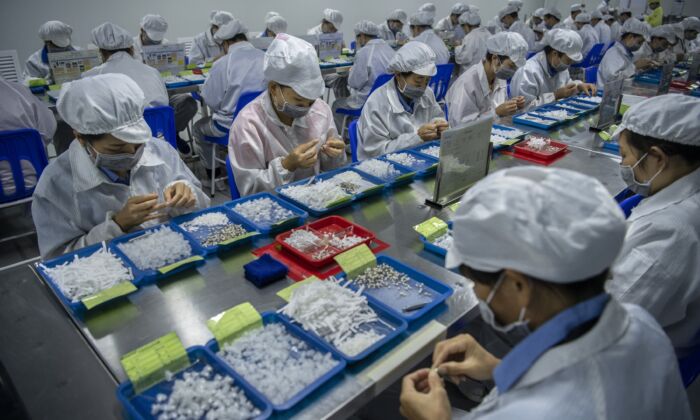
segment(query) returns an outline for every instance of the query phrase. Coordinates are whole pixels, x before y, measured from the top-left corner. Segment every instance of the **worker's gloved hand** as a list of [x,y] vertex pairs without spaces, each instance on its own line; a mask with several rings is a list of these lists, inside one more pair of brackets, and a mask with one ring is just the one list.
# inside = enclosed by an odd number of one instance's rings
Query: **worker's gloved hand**
[[513,114],[517,111],[518,107],[516,99],[511,99],[503,102],[503,103],[496,107],[495,111],[497,115],[501,117],[506,116]]
[[520,109],[524,108],[526,104],[526,100],[524,96],[518,96],[514,98],[511,98],[516,101],[516,106],[517,104],[518,109]]
[[577,85],[578,89],[578,91],[587,94],[588,96],[592,96],[596,95],[597,91],[597,87],[595,84],[587,83],[582,83]]
[[438,139],[440,135],[436,123],[427,123],[418,128],[417,135],[424,141],[430,141]]
[[468,377],[475,380],[488,380],[493,378],[493,371],[500,362],[500,360],[487,351],[470,335],[463,334],[438,343],[433,353],[433,360],[432,367],[437,368],[441,375],[457,379],[463,377]]
[[320,141],[317,138],[296,147],[293,151],[282,160],[282,166],[288,171],[293,172],[301,168],[310,168],[317,162],[318,154],[316,147]]
[[555,96],[555,99],[560,99],[569,97],[573,95],[578,91],[577,84],[575,83],[570,83],[558,89],[554,92]]
[[326,142],[322,145],[321,150],[324,154],[332,158],[335,158],[341,155],[345,152],[345,143],[341,139],[335,138],[331,138],[326,140]]
[[634,62],[635,68],[638,70],[646,70],[653,67],[655,62],[651,59],[647,58],[642,58]]
[[437,118],[432,121],[435,125],[439,135],[441,135],[443,131],[449,129],[449,124],[446,120],[441,118]]
[[175,208],[188,208],[193,207],[196,203],[196,196],[187,184],[183,182],[177,182],[165,188],[163,195],[166,202],[167,206]]
[[441,379],[435,369],[422,369],[404,377],[402,383],[402,389],[400,397],[400,414],[410,420],[449,420],[451,417],[451,408],[447,394]]
[[161,214],[154,213],[161,209],[167,207],[167,203],[158,204],[158,195],[154,193],[146,195],[136,196],[129,198],[123,208],[117,213],[113,217],[114,222],[120,227],[123,232],[127,232],[133,228],[147,221],[160,218]]

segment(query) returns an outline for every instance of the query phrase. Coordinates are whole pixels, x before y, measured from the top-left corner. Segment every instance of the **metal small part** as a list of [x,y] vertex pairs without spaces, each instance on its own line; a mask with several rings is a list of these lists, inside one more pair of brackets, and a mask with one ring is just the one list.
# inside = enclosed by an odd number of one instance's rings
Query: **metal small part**
[[413,311],[419,310],[423,308],[428,304],[426,303],[419,303],[421,304],[417,304],[403,308],[402,311],[403,312],[415,312]]

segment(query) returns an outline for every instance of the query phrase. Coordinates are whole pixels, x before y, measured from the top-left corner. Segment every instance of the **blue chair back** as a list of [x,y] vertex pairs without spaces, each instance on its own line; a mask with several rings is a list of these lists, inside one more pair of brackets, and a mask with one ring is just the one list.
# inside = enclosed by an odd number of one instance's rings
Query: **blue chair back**
[[590,83],[594,84],[597,83],[597,76],[598,66],[589,66],[591,67],[586,67],[584,70],[584,79],[586,83]]
[[599,43],[594,45],[581,62],[576,64],[572,65],[572,67],[581,68],[586,68],[595,65],[599,63],[598,57],[602,58],[603,51],[604,45],[601,43]]
[[683,358],[679,359],[679,368],[681,372],[681,376],[685,387],[688,388],[700,374],[700,347],[694,351],[694,352],[687,356]]
[[629,218],[633,209],[645,198],[641,195],[635,194],[619,202],[619,204],[624,213],[626,218]]
[[606,52],[608,48],[609,50],[615,43],[615,41],[611,42],[608,46],[607,45]]
[[356,48],[356,41],[352,41],[350,44],[350,49],[354,51]]
[[249,103],[251,102],[263,93],[263,91],[251,91],[249,92],[245,92],[241,94],[238,100],[235,111],[234,110],[233,121],[237,117],[238,113]]
[[602,48],[601,48],[597,56],[591,65],[599,65],[601,62],[607,50],[608,49]]
[[175,120],[174,109],[169,106],[158,106],[144,109],[144,118],[149,126],[154,137],[163,137],[171,146],[177,150],[177,134],[175,126]]
[[348,130],[349,130],[350,145],[351,149],[351,154],[352,162],[358,162],[357,154],[358,136],[357,119],[350,122]]
[[393,78],[393,74],[383,73],[385,74],[380,74],[375,80],[373,84],[369,93],[370,96],[375,90],[376,90],[385,84],[390,80]]
[[436,101],[442,101],[446,95],[454,68],[454,64],[449,63],[447,64],[437,65],[437,72],[435,76],[430,79],[429,86],[433,91],[435,95]]
[[5,203],[22,199],[31,196],[35,187],[25,188],[25,181],[22,173],[21,162],[23,160],[30,162],[36,172],[37,181],[45,168],[48,164],[44,143],[38,131],[33,129],[20,129],[0,132],[0,161],[5,161],[9,162],[14,182],[15,189],[14,193],[10,194],[5,192],[0,183],[0,203]]
[[228,177],[228,182],[230,190],[232,200],[240,198],[240,194],[236,184],[232,168],[230,162],[228,155],[226,158],[226,169]]
[[528,51],[526,55],[526,60],[531,58],[532,57],[537,54],[537,51]]

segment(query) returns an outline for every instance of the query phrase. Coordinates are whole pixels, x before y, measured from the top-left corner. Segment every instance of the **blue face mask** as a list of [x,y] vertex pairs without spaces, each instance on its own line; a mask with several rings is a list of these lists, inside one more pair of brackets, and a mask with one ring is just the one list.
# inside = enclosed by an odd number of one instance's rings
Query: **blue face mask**
[[507,325],[501,325],[496,321],[494,312],[489,305],[493,299],[498,288],[501,285],[505,278],[505,273],[504,271],[485,300],[478,299],[478,304],[482,319],[495,330],[502,333],[515,338],[521,339],[529,335],[531,332],[527,324],[529,321],[525,319],[526,307],[522,307],[517,321]]

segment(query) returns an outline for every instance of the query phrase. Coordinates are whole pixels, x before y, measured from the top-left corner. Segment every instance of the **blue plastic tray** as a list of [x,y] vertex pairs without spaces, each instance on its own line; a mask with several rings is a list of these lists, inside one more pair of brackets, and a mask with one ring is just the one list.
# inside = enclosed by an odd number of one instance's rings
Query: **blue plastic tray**
[[171,89],[176,88],[187,86],[194,84],[195,83],[183,79],[183,81],[181,81],[170,83],[165,83],[167,89]]
[[[284,411],[292,408],[310,394],[344,370],[346,366],[346,362],[335,353],[322,341],[316,337],[311,335],[296,325],[283,321],[281,316],[275,312],[263,312],[262,319],[264,325],[275,323],[279,323],[283,325],[289,334],[305,342],[313,349],[325,353],[331,353],[338,362],[336,366],[300,391],[289,400],[281,404],[277,405],[268,400],[264,394],[256,389],[254,385],[250,384],[271,406],[276,411]],[[219,354],[220,348],[218,343],[214,338],[205,345],[209,350],[217,356],[223,365],[235,372],[235,369],[226,362]]]
[[[168,222],[168,223],[159,225],[113,239],[109,245],[113,252],[121,258],[129,262],[132,269],[133,275],[139,280],[133,282],[138,286],[151,283],[194,267],[199,266],[204,264],[204,260],[190,262],[174,269],[164,274],[160,273],[157,269],[141,270],[116,246],[120,243],[126,242],[133,238],[140,236],[166,225],[176,232],[181,232],[177,226]],[[204,256],[204,252],[196,241],[187,235],[183,235],[190,244],[193,252],[190,257],[195,255]]]
[[[70,308],[75,314],[79,316],[85,313],[87,310],[82,301],[74,302],[69,299],[61,290],[48,273],[44,270],[43,266],[51,268],[73,260],[75,255],[82,257],[91,255],[102,248],[102,243],[92,245],[44,262],[36,264],[36,268],[65,306]],[[139,281],[139,275],[136,268],[126,259],[112,250],[112,253],[120,259],[124,265],[131,269],[134,277],[132,283],[137,285]]]
[[552,104],[550,104],[540,107],[535,111],[541,111],[560,110],[565,111],[569,116],[569,121],[574,120],[572,119],[577,119],[585,115],[588,111],[580,110],[576,111],[559,106],[557,102]]
[[[207,256],[217,252],[229,249],[250,243],[256,237],[260,235],[256,227],[246,219],[235,213],[225,206],[217,206],[194,212],[177,217],[171,220],[171,224],[175,225],[176,229],[185,235],[188,239],[197,243],[198,247],[202,249]],[[225,245],[220,245],[204,246],[202,242],[210,232],[210,229],[206,227],[201,228],[193,232],[188,231],[181,225],[203,214],[209,213],[218,212],[224,213],[233,224],[241,224],[248,232],[258,232],[254,235],[249,236]]]
[[357,201],[369,196],[379,194],[384,190],[384,182],[381,180],[358,171],[351,167],[346,167],[327,172],[316,176],[316,180],[326,180],[342,172],[351,171],[358,173],[364,179],[377,185],[378,186],[358,194],[352,195],[349,200],[340,203],[322,210],[313,209],[304,204],[285,195],[283,191],[286,187],[296,185],[304,185],[308,183],[308,179],[295,182],[274,189],[280,197],[293,203],[313,216],[318,217],[332,213],[341,208],[346,207]]
[[551,121],[551,124],[546,125],[538,122],[532,121],[523,118],[521,117],[527,114],[531,114],[528,112],[513,115],[512,121],[515,123],[535,127],[544,130],[551,130],[563,123],[563,121],[558,121],[558,120],[536,115],[531,116],[544,120]]
[[571,97],[570,100],[576,102],[576,103],[580,103],[594,107],[591,109],[595,109],[599,108],[600,104],[599,103],[588,100],[587,99],[588,97],[584,95],[580,95],[580,96]]
[[[409,150],[413,151],[418,153],[423,157],[429,158],[434,160],[438,163],[439,159],[432,156],[428,154],[422,152],[422,150],[429,148],[433,146],[440,146],[440,142],[438,141],[432,141],[420,145],[410,149]],[[437,166],[435,166],[435,171],[437,168]]]
[[[224,205],[237,215],[246,220],[251,224],[259,231],[263,234],[268,234],[283,231],[300,225],[304,223],[308,217],[308,213],[296,206],[268,192],[264,192],[252,195],[225,203]],[[269,198],[284,208],[293,212],[294,216],[288,219],[273,224],[267,223],[255,223],[234,210],[234,207],[239,204],[261,198]]]
[[[266,419],[272,414],[272,409],[267,400],[236,373],[226,366],[208,350],[201,346],[194,346],[187,349],[187,353],[191,363],[190,367],[178,373],[174,378],[181,378],[185,371],[200,371],[207,365],[211,366],[214,374],[219,374],[223,376],[231,376],[234,380],[234,385],[243,390],[247,398],[261,411],[261,415],[254,419],[259,420]],[[151,407],[156,401],[156,397],[159,393],[170,395],[174,381],[162,381],[139,394],[135,395],[132,383],[128,381],[119,385],[117,389],[117,397],[125,408],[130,418],[142,420],[155,418],[151,413]]]
[[557,102],[557,104],[561,103],[573,107],[580,109],[584,113],[589,113],[594,111],[598,106],[590,102],[584,101],[578,101],[572,98]]
[[514,144],[522,140],[526,135],[530,133],[530,132],[502,125],[497,124],[493,124],[491,129],[495,128],[500,130],[509,131],[519,131],[523,134],[513,137],[514,143],[509,145],[507,144],[501,144],[499,145],[493,144],[493,150],[496,151],[508,148]]
[[386,155],[379,157],[379,159],[382,159],[411,170],[415,172],[415,178],[422,178],[434,174],[437,168],[438,160],[432,156],[417,152],[418,151],[407,149],[409,150],[401,150],[393,153],[406,153],[424,162],[416,164],[410,167],[402,165],[396,162],[389,160]]
[[[363,294],[375,300],[377,304],[394,313],[401,318],[409,322],[419,319],[429,311],[444,301],[453,294],[453,288],[408,266],[391,257],[383,255],[377,255],[377,265],[384,263],[398,271],[410,277],[411,290],[409,294],[401,297],[399,289],[393,288],[365,288]],[[426,305],[420,309],[410,312],[404,312],[404,308],[424,303]],[[425,296],[418,293],[417,288],[422,282],[424,290],[428,292],[431,296]],[[355,284],[351,282],[347,286],[354,290],[360,288]],[[340,277],[345,279],[344,272]]]
[[[427,240],[424,236],[419,234],[419,238],[423,244],[425,249],[428,251],[446,258],[447,250],[437,246]],[[448,231],[451,231],[452,227],[452,221],[448,221]]]
[[603,149],[619,155],[620,151],[619,145],[618,142],[612,141],[604,141],[602,145]]
[[[387,188],[403,185],[410,184],[413,180],[415,176],[415,171],[394,162],[388,162],[392,164],[399,173],[399,175],[389,178],[382,179],[384,178],[374,177],[381,180]],[[364,171],[357,167],[364,161],[360,161],[353,164],[350,166],[360,173],[369,176],[374,176]],[[381,161],[385,160],[378,158],[374,158]]]

